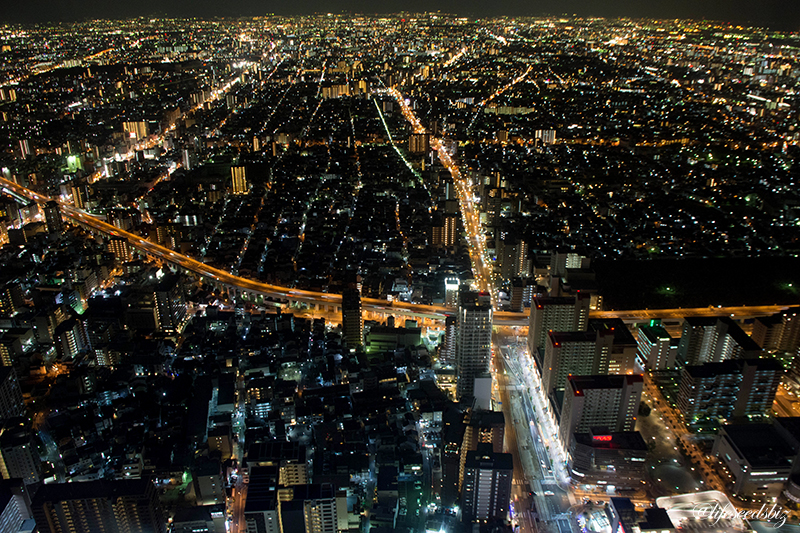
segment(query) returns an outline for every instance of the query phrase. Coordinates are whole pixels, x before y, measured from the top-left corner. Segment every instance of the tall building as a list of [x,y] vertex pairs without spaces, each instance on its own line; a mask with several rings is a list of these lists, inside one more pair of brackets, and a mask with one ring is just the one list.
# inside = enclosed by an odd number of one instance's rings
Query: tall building
[[542,383],[546,394],[565,388],[568,375],[585,375],[606,374],[608,370],[608,347],[598,342],[599,333],[592,331],[561,332],[552,331],[548,333],[541,370]]
[[41,486],[32,499],[32,511],[40,533],[96,533],[100,532],[119,533],[127,532],[146,533],[167,533],[167,522],[160,504],[155,486],[148,480],[100,480],[85,482],[50,484]]
[[122,124],[124,134],[127,134],[130,139],[136,141],[140,141],[146,138],[149,134],[149,128],[147,122],[143,121],[127,121]]
[[249,185],[247,179],[246,167],[242,166],[233,166],[231,169],[231,190],[233,194],[238,195],[246,194],[249,189]]
[[32,153],[30,144],[29,140],[25,139],[26,140],[19,140],[20,155],[23,159]]
[[445,306],[453,308],[457,307],[460,282],[458,276],[449,276],[444,279],[445,293]]
[[22,416],[25,414],[25,405],[20,386],[14,369],[10,367],[0,367],[0,418],[4,419]]
[[64,226],[61,214],[60,208],[57,202],[50,200],[52,201],[47,202],[43,208],[46,228],[49,233],[59,233],[63,230]]
[[430,150],[430,134],[428,133],[419,134],[413,133],[409,138],[409,153],[414,154],[427,154]]
[[531,263],[529,257],[529,247],[527,242],[512,235],[508,234],[505,239],[499,239],[497,243],[497,254],[501,276],[507,280],[517,277],[526,277],[530,275],[531,267]]
[[643,379],[641,375],[596,375],[592,376],[569,376],[564,394],[559,431],[559,436],[567,450],[570,446],[574,433],[589,433],[592,428],[607,428],[612,433],[633,431],[643,388]]
[[635,371],[636,343],[627,327],[620,319],[591,319],[588,324],[588,331],[564,332],[548,331],[541,368],[542,383],[548,394],[555,390],[564,389],[568,375],[621,374],[631,374]]
[[643,366],[649,370],[660,370],[674,367],[677,354],[677,347],[668,332],[659,324],[639,327],[637,338],[639,357]]
[[360,293],[357,288],[348,288],[343,291],[342,298],[342,325],[344,341],[349,349],[354,350],[361,348],[364,342],[364,333],[362,307]]
[[524,309],[524,301],[526,285],[525,279],[512,277],[510,291],[510,311],[522,313]]
[[18,417],[5,420],[0,431],[0,473],[4,479],[22,478],[25,484],[37,483],[41,477],[41,462],[36,448],[32,440],[30,428],[26,418]]
[[19,308],[24,305],[24,300],[22,290],[20,284],[15,281],[10,281],[1,286],[0,287],[0,316],[11,316],[15,314]]
[[219,459],[212,459],[208,457],[204,457],[196,460],[192,470],[192,481],[194,485],[195,499],[197,505],[212,505],[224,503],[226,498],[225,493],[225,486],[223,478],[222,467]]
[[56,327],[54,333],[54,339],[56,350],[61,358],[67,360],[73,359],[90,348],[88,337],[84,323],[77,318],[72,318],[63,322]]
[[431,234],[430,245],[446,247],[454,246],[457,241],[457,233],[459,220],[457,214],[453,214],[447,213],[443,214],[437,213],[434,217],[431,228]]
[[678,346],[677,359],[680,364],[690,366],[701,365],[705,363],[713,363],[735,358],[739,359],[754,358],[760,357],[762,351],[760,346],[751,338],[732,320],[728,317],[687,317],[684,322],[681,338]]
[[549,331],[560,331],[564,332],[585,331],[588,321],[589,307],[591,299],[589,295],[580,293],[573,297],[534,297],[531,303],[528,342],[529,352],[541,366],[543,352]]
[[552,129],[546,130],[535,130],[534,139],[540,140],[544,144],[549,144],[547,145],[555,144],[556,140],[556,130]]
[[505,418],[502,411],[493,411],[476,409],[467,411],[465,418],[465,427],[462,442],[459,449],[459,471],[458,486],[460,491],[463,487],[467,456],[469,452],[477,450],[480,445],[485,444],[491,445],[491,450],[495,453],[501,453],[504,448]]
[[123,237],[112,236],[108,241],[108,251],[114,254],[117,262],[122,263],[132,261],[132,250],[127,238]]
[[460,296],[458,315],[456,356],[457,400],[474,396],[474,380],[489,371],[491,359],[492,307],[488,293],[463,292]]
[[35,530],[35,523],[32,517],[30,505],[30,494],[27,488],[20,479],[16,479],[0,482],[0,531],[4,532],[21,533],[31,532]]
[[567,269],[574,269],[589,268],[590,262],[588,258],[584,257],[577,253],[571,252],[554,252],[551,254],[550,265],[550,275],[551,279],[556,280],[565,274]]
[[455,363],[457,328],[457,318],[454,316],[447,316],[445,324],[444,340],[440,346],[439,357],[439,361],[441,365],[454,365]]
[[784,369],[778,360],[771,358],[745,360],[729,360],[697,366],[687,366],[682,369],[677,404],[686,423],[690,425],[710,423],[714,426],[718,420],[730,420],[734,418],[762,418],[768,416]]
[[461,500],[462,517],[464,522],[487,522],[507,519],[513,476],[513,458],[511,454],[494,452],[488,444],[479,445],[478,449],[467,453],[465,472]]
[[167,272],[162,278],[156,287],[154,293],[154,297],[157,322],[157,326],[162,332],[173,333],[177,332],[183,323],[186,315],[186,304],[184,295],[180,285],[180,277],[176,274]]
[[250,445],[247,454],[247,463],[249,469],[265,466],[275,466],[279,467],[278,476],[279,485],[286,486],[303,485],[309,482],[308,464],[306,460],[306,447],[296,442],[277,440],[271,440],[263,442],[257,442]]
[[505,192],[503,187],[486,187],[482,196],[483,210],[486,217],[486,224],[491,227],[495,227],[499,225],[501,216],[504,193]]
[[799,315],[800,307],[794,307],[768,317],[757,317],[753,325],[752,339],[765,350],[770,351],[796,352],[800,344],[800,319]]
[[247,496],[245,500],[244,515],[248,533],[282,533],[281,520],[279,515],[278,488],[278,466],[261,466],[250,468],[249,473],[248,489]]
[[71,193],[74,206],[78,209],[85,210],[89,197],[86,185],[84,184],[76,184],[71,186]]
[[343,533],[349,530],[347,512],[346,492],[335,491],[331,483],[298,485],[281,489],[279,498],[280,502],[280,509],[281,529],[282,533]]
[[[634,374],[638,344],[628,328],[620,318],[612,318],[610,319],[589,319],[587,326],[587,331],[596,331],[598,335],[598,342],[601,354],[600,373],[619,374]],[[607,359],[607,367],[605,362]]]

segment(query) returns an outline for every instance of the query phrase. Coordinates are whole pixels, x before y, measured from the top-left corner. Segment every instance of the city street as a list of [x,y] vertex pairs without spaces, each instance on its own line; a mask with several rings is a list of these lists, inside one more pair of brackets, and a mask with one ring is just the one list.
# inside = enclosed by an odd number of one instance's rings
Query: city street
[[521,531],[530,526],[532,531],[569,532],[577,526],[567,511],[575,502],[574,497],[561,488],[553,472],[552,465],[545,442],[540,435],[535,413],[529,401],[525,396],[525,388],[519,379],[519,372],[509,359],[511,338],[505,338],[494,335],[494,360],[499,395],[506,421],[505,447],[507,452],[514,456],[514,483],[512,500],[520,520]]

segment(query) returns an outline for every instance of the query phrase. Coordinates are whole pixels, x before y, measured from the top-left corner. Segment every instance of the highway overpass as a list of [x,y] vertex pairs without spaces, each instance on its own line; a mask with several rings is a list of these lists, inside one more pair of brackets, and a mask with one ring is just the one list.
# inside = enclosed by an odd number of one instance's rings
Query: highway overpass
[[[204,278],[217,288],[226,290],[238,300],[267,305],[283,305],[306,308],[312,314],[323,316],[339,315],[341,311],[341,295],[283,287],[240,277],[213,267],[112,225],[63,202],[58,202],[63,214],[87,229],[113,236],[124,237],[133,246],[149,257],[161,261],[189,274]],[[786,309],[789,305],[711,307],[695,308],[595,311],[590,313],[590,318],[620,318],[627,324],[645,322],[657,318],[667,321],[680,321],[689,316],[727,316],[739,320],[771,315]],[[362,309],[373,319],[391,316],[421,320],[424,324],[433,325],[443,322],[447,316],[455,314],[455,310],[442,306],[417,304],[369,298],[362,298]],[[528,313],[498,311],[494,315],[494,325],[499,326],[528,326]],[[1,178],[0,186],[20,196],[42,203],[53,199]]]

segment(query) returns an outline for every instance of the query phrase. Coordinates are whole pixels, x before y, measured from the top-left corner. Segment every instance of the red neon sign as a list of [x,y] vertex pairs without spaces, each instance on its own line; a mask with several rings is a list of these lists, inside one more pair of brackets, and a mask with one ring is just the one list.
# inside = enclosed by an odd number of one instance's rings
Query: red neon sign
[[610,435],[596,435],[592,437],[594,441],[602,441],[606,442],[612,440],[612,436]]

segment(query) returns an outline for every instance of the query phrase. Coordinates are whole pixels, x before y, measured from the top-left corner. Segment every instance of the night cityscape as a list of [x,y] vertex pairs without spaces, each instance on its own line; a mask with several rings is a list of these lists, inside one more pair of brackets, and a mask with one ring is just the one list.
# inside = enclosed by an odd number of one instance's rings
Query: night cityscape
[[800,31],[707,20],[559,16],[487,17],[408,11],[385,15],[323,14],[188,18],[146,17],[0,25],[0,533],[619,533],[800,531]]

